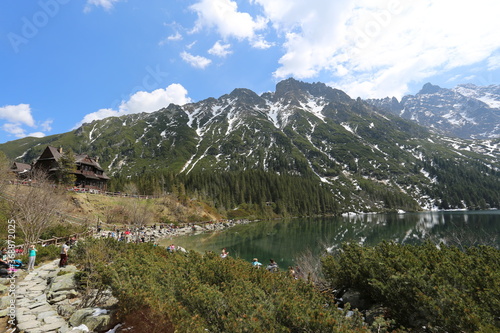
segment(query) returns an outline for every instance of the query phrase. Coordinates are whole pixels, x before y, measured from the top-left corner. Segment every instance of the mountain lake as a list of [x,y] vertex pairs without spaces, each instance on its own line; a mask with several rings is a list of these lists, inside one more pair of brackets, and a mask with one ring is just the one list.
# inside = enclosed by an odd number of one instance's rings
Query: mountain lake
[[271,258],[276,260],[281,269],[296,265],[298,258],[305,258],[309,255],[319,256],[327,250],[331,251],[339,248],[345,242],[352,242],[372,246],[384,241],[392,241],[408,244],[418,244],[427,240],[437,243],[443,243],[462,247],[476,245],[487,245],[500,248],[500,210],[488,211],[447,211],[397,214],[368,214],[337,217],[303,218],[258,221],[235,226],[221,231],[162,239],[160,246],[167,246],[173,243],[186,249],[202,252],[211,251],[218,253],[225,247],[230,256],[242,258],[250,263],[253,258],[257,258],[265,267]]

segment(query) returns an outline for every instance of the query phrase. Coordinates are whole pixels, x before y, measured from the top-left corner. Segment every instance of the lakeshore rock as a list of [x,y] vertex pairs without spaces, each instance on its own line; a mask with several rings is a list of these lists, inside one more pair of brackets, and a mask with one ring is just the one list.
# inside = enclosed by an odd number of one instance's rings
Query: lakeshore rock
[[113,324],[111,319],[111,315],[107,314],[107,311],[103,311],[98,308],[88,308],[84,309],[78,310],[70,317],[69,322],[73,327],[77,327],[81,325],[85,325],[91,331],[101,331],[106,330],[112,328]]
[[72,326],[76,327],[82,324],[85,318],[92,315],[94,313],[94,309],[92,308],[88,308],[84,309],[78,310],[70,317],[69,322]]
[[53,304],[57,303],[69,298],[74,298],[78,296],[79,294],[76,290],[72,289],[70,290],[65,290],[54,292],[50,291],[47,291],[46,296],[47,302],[52,305]]
[[3,310],[8,308],[10,304],[11,297],[7,296],[4,296],[0,298],[0,310]]
[[4,295],[8,293],[8,286],[3,284],[0,284],[0,295]]
[[77,309],[76,305],[60,303],[56,305],[56,309],[58,314],[64,317],[70,317]]
[[[178,236],[182,236],[186,235],[195,234],[212,231],[219,231],[241,224],[245,224],[258,221],[259,220],[252,221],[244,219],[240,220],[231,220],[190,223],[180,227],[176,226],[158,227],[149,227],[131,230],[131,234],[123,239],[128,242],[133,242],[144,239],[147,242],[156,242],[162,239]],[[93,237],[98,238],[107,238],[111,237],[118,239],[122,233],[114,232],[110,230],[102,230],[94,233]],[[123,230],[127,230],[126,226]]]
[[68,291],[76,289],[76,283],[74,279],[75,273],[70,273],[58,276],[57,276],[53,279],[48,289],[48,293],[56,293],[62,291]]

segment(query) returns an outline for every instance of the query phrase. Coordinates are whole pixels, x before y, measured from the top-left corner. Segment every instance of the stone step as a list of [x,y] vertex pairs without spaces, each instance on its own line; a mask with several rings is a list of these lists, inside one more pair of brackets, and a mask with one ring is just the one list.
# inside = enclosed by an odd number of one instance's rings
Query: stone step
[[18,281],[16,285],[16,309],[17,331],[28,333],[44,333],[66,331],[70,327],[65,319],[57,313],[57,308],[52,306],[48,303],[46,293],[48,286],[48,279],[56,277],[61,268],[58,268],[59,259],[52,262],[38,266],[34,270],[23,276],[22,280]]
[[[39,266],[29,273],[21,272],[19,280],[16,285],[15,302],[15,312],[17,324],[17,332],[32,333],[51,333],[70,332],[73,328],[68,320],[64,317],[58,313],[59,309],[65,305],[72,308],[68,315],[73,314],[78,303],[77,293],[71,283],[71,277],[77,270],[73,265],[63,269],[57,267],[60,260],[54,260],[53,262]],[[51,287],[48,283],[49,279],[54,279]],[[62,270],[67,274],[57,275]],[[6,303],[0,297],[0,304]],[[11,299],[8,296],[7,303],[10,304]],[[61,298],[61,302],[57,303],[58,298]],[[81,331],[80,329],[75,329],[74,332]],[[47,294],[49,287],[51,292]],[[85,309],[93,311],[96,309]]]

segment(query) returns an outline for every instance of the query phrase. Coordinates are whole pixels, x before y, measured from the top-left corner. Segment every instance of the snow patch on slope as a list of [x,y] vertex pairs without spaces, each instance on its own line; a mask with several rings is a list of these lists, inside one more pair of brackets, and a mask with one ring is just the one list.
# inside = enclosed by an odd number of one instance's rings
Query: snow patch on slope
[[27,150],[21,155],[15,158],[15,160],[24,158],[30,149]]
[[325,122],[325,117],[322,113],[322,111],[324,107],[327,103],[325,102],[324,98],[318,99],[311,96],[310,96],[309,100],[306,103],[302,102],[300,103],[302,108],[310,112],[320,119],[324,122]]
[[478,98],[477,99],[486,104],[491,108],[500,108],[500,101],[495,99],[491,94],[484,94],[486,95]]
[[498,95],[497,97],[489,92],[481,91],[486,87],[479,87],[471,86],[473,87],[463,86],[458,87],[453,90],[466,97],[476,99],[484,103],[491,108],[500,108],[500,100],[498,100]]
[[200,139],[196,147],[196,153],[192,155],[188,161],[185,164],[181,170],[180,173],[184,172],[190,165],[192,162],[197,153],[201,143],[201,141]]
[[89,133],[89,139],[90,143],[94,142],[98,137],[97,135],[94,139],[93,136],[93,134],[96,128],[97,124],[95,124]]
[[343,121],[340,125],[346,130],[351,133],[357,137],[359,137],[359,135],[355,132],[357,131],[357,127],[353,129],[348,123],[344,122]]

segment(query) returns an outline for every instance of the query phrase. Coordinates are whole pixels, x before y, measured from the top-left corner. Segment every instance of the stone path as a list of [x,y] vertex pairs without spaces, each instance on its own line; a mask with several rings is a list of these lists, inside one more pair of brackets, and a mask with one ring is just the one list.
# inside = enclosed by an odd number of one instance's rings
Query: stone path
[[18,330],[27,333],[48,333],[65,331],[68,329],[68,325],[64,318],[60,316],[52,306],[47,301],[45,291],[48,284],[48,279],[57,276],[59,259],[40,266],[27,274],[23,280],[18,282],[16,292],[16,310],[17,326]]

